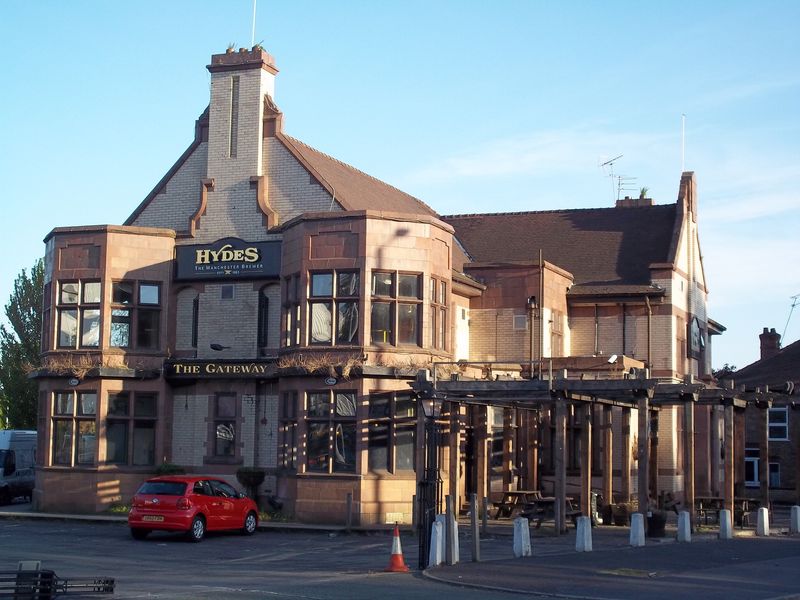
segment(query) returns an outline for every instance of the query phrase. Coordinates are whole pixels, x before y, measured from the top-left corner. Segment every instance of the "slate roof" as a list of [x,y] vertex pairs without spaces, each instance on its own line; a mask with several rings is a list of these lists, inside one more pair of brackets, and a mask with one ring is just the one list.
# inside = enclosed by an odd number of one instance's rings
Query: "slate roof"
[[442,220],[454,227],[456,234],[473,261],[483,263],[518,261],[536,261],[541,247],[543,260],[554,264],[574,274],[576,285],[593,286],[620,285],[649,286],[651,279],[649,268],[650,264],[671,262],[670,250],[674,233],[677,204],[640,207],[578,209],[554,211],[441,216]]
[[371,210],[431,215],[438,218],[438,214],[432,208],[420,200],[339,160],[321,152],[295,138],[281,133],[281,138],[294,153],[317,173],[335,192],[335,200],[346,210]]
[[784,384],[788,381],[800,383],[800,339],[782,349],[775,355],[765,359],[761,359],[735,372],[730,376],[736,385],[744,385],[748,388],[760,387],[767,385],[776,390],[785,388]]

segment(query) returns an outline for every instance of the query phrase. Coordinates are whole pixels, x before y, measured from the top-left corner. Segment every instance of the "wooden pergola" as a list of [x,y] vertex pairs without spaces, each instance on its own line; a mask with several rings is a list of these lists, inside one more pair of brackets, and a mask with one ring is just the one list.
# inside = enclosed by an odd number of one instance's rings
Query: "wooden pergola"
[[[602,406],[602,494],[607,499],[613,498],[613,446],[612,407],[622,407],[620,429],[623,448],[630,448],[631,409],[638,409],[637,454],[638,508],[644,515],[657,495],[658,414],[663,407],[683,406],[683,437],[684,509],[690,512],[692,523],[695,524],[695,408],[702,405],[720,407],[711,411],[712,429],[718,432],[719,418],[723,420],[723,442],[720,448],[718,435],[710,436],[707,454],[713,489],[723,500],[723,506],[734,513],[735,481],[743,481],[744,455],[744,410],[750,403],[762,409],[763,421],[761,445],[762,456],[768,456],[767,409],[777,395],[769,390],[750,392],[698,382],[688,375],[682,383],[667,383],[650,377],[646,368],[633,376],[617,379],[593,379],[569,378],[566,371],[555,372],[552,379],[519,379],[471,380],[452,375],[449,380],[430,379],[427,371],[421,371],[411,386],[417,395],[460,405],[479,405],[527,411],[551,410],[554,415],[554,484],[556,532],[566,531],[567,433],[567,416],[570,405],[582,412],[580,471],[580,508],[583,515],[590,515],[592,483],[592,415],[596,406]],[[631,452],[622,452],[620,495],[629,499],[631,488]],[[760,462],[761,502],[769,506],[767,460]],[[527,481],[538,481],[536,455],[529,459]],[[450,489],[456,489],[457,470],[450,468]],[[716,487],[720,466],[724,469],[721,490]],[[451,440],[451,452],[458,452],[458,443]]]

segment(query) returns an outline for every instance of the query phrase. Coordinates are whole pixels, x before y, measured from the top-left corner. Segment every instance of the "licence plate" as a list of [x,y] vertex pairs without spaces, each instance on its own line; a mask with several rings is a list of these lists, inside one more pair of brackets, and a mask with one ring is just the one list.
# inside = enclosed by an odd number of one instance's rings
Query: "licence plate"
[[163,522],[164,518],[163,516],[157,515],[145,515],[141,517],[143,521],[158,522]]

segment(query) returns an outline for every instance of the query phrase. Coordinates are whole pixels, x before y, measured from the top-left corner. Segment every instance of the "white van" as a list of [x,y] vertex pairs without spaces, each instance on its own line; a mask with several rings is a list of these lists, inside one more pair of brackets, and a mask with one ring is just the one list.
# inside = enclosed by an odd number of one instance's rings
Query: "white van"
[[22,496],[31,499],[35,481],[35,475],[34,471],[37,436],[37,431],[13,430],[0,430],[0,505],[9,504],[14,498]]

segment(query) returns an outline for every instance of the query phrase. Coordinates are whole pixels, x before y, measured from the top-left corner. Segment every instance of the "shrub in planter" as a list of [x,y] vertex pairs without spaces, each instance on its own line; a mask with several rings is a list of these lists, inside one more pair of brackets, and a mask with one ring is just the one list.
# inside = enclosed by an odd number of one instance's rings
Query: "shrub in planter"
[[243,467],[237,470],[236,475],[238,482],[247,489],[249,496],[255,500],[258,498],[256,498],[258,486],[262,484],[265,478],[266,474],[265,470],[253,467]]
[[160,476],[165,475],[174,475],[185,474],[185,469],[178,465],[171,463],[165,462],[161,463],[155,470],[156,474]]

